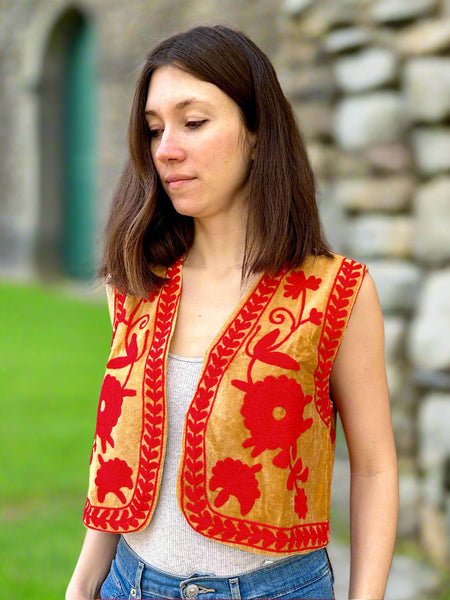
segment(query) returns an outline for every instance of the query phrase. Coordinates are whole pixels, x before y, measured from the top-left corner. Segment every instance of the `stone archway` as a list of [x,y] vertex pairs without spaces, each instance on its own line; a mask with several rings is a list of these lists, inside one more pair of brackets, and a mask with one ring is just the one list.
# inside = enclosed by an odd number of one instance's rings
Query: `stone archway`
[[63,13],[50,31],[45,49],[39,86],[39,210],[36,251],[36,262],[40,273],[50,275],[62,275],[84,280],[92,276],[94,261],[94,238],[95,234],[94,203],[96,187],[95,178],[95,138],[96,122],[95,42],[92,24],[83,14],[71,7]]

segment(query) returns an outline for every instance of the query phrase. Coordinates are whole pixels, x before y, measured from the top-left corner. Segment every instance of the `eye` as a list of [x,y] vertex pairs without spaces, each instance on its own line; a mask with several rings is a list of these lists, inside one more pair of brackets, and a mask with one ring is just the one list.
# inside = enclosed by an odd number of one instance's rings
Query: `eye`
[[203,119],[201,120],[191,120],[186,122],[186,127],[190,129],[197,129],[199,128],[207,122],[207,119]]
[[156,128],[152,128],[154,129],[149,129],[149,134],[151,138],[156,138],[160,137],[163,131],[162,129]]

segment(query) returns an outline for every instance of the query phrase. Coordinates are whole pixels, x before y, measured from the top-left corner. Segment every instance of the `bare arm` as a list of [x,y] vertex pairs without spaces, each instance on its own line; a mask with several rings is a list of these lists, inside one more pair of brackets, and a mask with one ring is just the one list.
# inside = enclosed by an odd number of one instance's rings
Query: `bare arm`
[[81,553],[66,592],[65,600],[92,600],[99,597],[100,588],[108,573],[115,554],[120,535],[92,530],[88,529],[85,538]]
[[[99,597],[100,588],[108,573],[115,554],[120,535],[87,529],[85,538],[81,553],[66,592],[66,600],[91,600]],[[114,311],[114,291],[110,286],[106,286],[106,292],[110,317],[113,323]]]
[[372,278],[367,274],[363,283],[334,365],[331,380],[332,391],[342,422],[349,451],[351,476],[350,520],[351,524],[351,565],[349,599],[383,599],[392,558],[396,532],[398,504],[398,479],[396,454],[392,428],[384,359],[384,335],[383,320],[376,290]]

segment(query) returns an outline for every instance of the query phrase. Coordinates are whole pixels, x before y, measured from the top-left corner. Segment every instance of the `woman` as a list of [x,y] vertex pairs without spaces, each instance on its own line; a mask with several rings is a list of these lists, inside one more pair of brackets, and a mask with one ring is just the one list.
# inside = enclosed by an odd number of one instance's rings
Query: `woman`
[[88,527],[85,542],[66,595],[67,600],[86,598],[333,598],[333,577],[325,548],[329,538],[329,505],[337,409],[344,427],[351,462],[351,576],[349,598],[382,599],[393,553],[397,506],[397,473],[384,364],[382,317],[374,285],[364,266],[330,252],[321,234],[312,172],[291,110],[267,57],[245,35],[221,26],[199,27],[165,40],[148,56],[137,85],[129,127],[130,161],[123,174],[110,214],[102,273],[107,279],[114,340],[101,393],[84,522]]

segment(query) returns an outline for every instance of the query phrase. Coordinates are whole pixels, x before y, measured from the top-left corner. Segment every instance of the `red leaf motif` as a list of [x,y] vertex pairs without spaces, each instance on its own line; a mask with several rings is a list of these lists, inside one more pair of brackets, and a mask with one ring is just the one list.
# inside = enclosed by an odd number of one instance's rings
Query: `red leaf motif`
[[309,473],[309,468],[307,467],[303,468],[302,460],[303,459],[299,458],[294,465],[290,473],[287,484],[287,488],[290,490],[294,490],[295,481],[301,480],[304,484],[307,481]]
[[275,343],[276,339],[277,339],[280,332],[279,327],[270,332],[265,335],[255,344],[253,353],[256,358],[259,358],[261,352],[265,353],[270,346]]
[[138,352],[137,339],[137,335],[134,333],[131,338],[127,354],[130,359],[130,362],[135,362]]
[[120,357],[116,357],[109,360],[107,364],[107,368],[112,369],[118,369],[123,368],[131,364],[131,360],[129,356],[122,356]]
[[309,318],[310,322],[314,324],[315,325],[320,326],[323,317],[323,313],[318,311],[316,308],[312,308],[310,312]]
[[299,370],[300,366],[297,361],[291,357],[287,354],[280,352],[275,352],[261,352],[258,358],[262,362],[272,365],[287,369],[295,370]]
[[308,513],[307,498],[305,490],[301,488],[296,495],[294,505],[294,509],[300,519],[305,519]]

